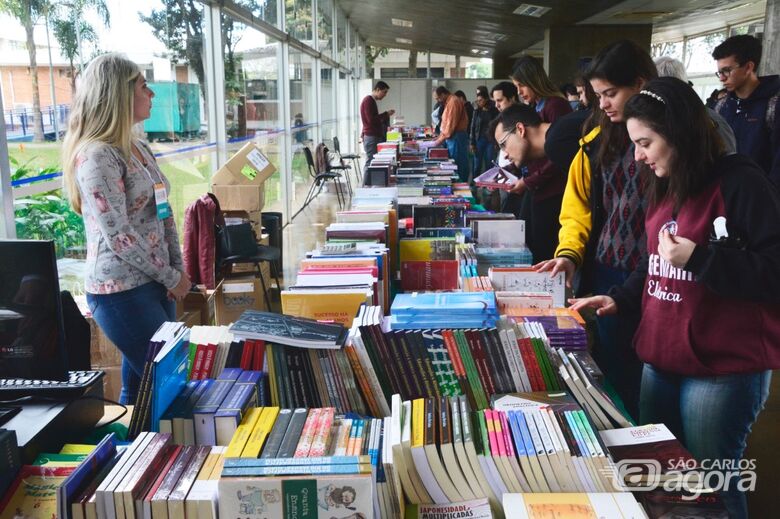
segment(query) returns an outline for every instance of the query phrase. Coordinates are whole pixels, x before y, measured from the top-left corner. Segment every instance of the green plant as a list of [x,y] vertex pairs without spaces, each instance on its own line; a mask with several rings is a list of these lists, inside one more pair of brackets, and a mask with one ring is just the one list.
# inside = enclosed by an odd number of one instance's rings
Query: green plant
[[64,256],[67,252],[79,251],[84,248],[86,240],[82,217],[73,211],[67,199],[62,196],[60,189],[51,192],[35,195],[14,200],[16,231],[19,238],[30,239],[53,240],[56,246],[58,258]]
[[[54,240],[58,256],[62,257],[69,251],[83,249],[86,240],[82,217],[75,213],[70,206],[69,202],[62,193],[60,188],[48,192],[15,199],[14,204],[15,220],[17,237],[27,239]],[[13,157],[8,158],[14,169],[11,176],[12,181],[48,174],[54,172],[58,169],[53,167],[41,168],[33,168],[30,164],[38,158],[34,156],[23,162]]]
[[23,163],[13,156],[9,156],[9,163],[14,167],[14,171],[11,176],[11,182],[16,181],[27,177],[31,177],[35,175],[45,175],[51,173],[56,172],[57,168],[53,167],[41,168],[35,168],[30,165],[37,160],[37,156],[31,157]]

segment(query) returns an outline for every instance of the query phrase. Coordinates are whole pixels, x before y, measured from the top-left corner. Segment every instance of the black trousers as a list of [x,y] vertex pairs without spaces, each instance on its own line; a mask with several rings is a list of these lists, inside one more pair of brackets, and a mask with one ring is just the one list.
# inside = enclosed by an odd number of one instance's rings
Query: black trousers
[[533,256],[533,261],[537,262],[552,258],[558,245],[558,235],[560,228],[559,218],[563,194],[556,195],[539,200],[533,192],[527,192],[520,196],[510,193],[507,198],[502,209],[505,212],[510,212],[526,222],[526,243]]

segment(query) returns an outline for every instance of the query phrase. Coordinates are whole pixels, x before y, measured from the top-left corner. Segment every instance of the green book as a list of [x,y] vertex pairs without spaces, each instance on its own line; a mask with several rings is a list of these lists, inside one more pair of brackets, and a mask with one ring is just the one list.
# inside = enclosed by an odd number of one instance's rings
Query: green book
[[464,366],[469,384],[471,386],[475,401],[479,409],[486,409],[488,406],[488,401],[473,358],[469,348],[464,334],[462,330],[453,330],[453,336],[455,337],[461,357],[463,360]]

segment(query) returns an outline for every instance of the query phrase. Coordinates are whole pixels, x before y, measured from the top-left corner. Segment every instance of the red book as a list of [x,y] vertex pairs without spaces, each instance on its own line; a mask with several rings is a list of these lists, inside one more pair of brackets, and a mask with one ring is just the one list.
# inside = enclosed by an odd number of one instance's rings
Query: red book
[[530,338],[519,339],[521,346],[521,353],[524,362],[529,373],[533,378],[528,377],[534,391],[545,391],[545,386],[544,379],[540,367],[532,346]]
[[442,290],[454,290],[458,288],[458,270],[459,266],[457,260],[432,260],[430,261],[405,261],[401,263],[401,288],[405,291]]
[[262,371],[264,362],[265,354],[265,342],[261,340],[255,340],[253,345],[252,364],[252,370],[257,371]]
[[171,445],[163,457],[164,461],[156,477],[152,479],[151,483],[146,491],[142,494],[142,498],[146,505],[150,507],[151,499],[161,485],[171,468],[183,448],[181,445]]
[[489,367],[484,346],[481,342],[477,332],[473,330],[465,330],[464,335],[476,367],[482,387],[486,395],[491,395],[496,393],[495,385]]
[[206,345],[198,344],[196,347],[196,351],[195,356],[193,361],[193,365],[191,375],[191,380],[200,380],[203,378],[202,374],[203,366],[206,350]]
[[253,339],[245,339],[243,345],[243,349],[239,367],[243,370],[249,370],[251,366],[252,357],[253,351]]
[[205,345],[205,349],[203,365],[201,371],[201,379],[209,378],[213,378],[212,371],[217,350],[217,344],[209,344]]

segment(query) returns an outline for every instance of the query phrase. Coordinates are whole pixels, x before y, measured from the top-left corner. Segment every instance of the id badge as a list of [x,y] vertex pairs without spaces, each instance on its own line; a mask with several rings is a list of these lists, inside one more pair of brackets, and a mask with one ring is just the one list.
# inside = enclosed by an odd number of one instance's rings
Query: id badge
[[154,183],[154,192],[157,216],[159,220],[163,220],[173,215],[168,201],[167,192],[164,183]]

